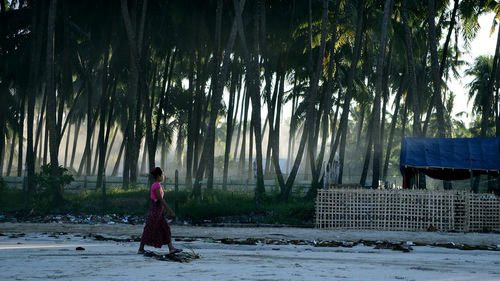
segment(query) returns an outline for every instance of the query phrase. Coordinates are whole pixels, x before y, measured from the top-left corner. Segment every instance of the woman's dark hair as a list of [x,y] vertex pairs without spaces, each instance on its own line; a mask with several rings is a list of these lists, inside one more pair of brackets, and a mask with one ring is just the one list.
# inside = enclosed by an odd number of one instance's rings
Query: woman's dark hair
[[151,171],[151,174],[155,180],[156,178],[157,180],[158,176],[162,175],[163,172],[162,171],[160,167],[157,167],[152,170],[154,171]]

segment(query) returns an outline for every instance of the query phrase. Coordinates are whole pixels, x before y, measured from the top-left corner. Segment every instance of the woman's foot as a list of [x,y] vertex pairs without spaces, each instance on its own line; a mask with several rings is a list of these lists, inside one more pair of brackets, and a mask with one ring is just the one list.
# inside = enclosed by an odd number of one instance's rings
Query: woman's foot
[[141,250],[140,248],[137,253],[138,254],[144,254],[145,252],[145,250],[143,249]]
[[173,248],[169,250],[169,254],[174,254],[182,252],[184,250],[180,249]]

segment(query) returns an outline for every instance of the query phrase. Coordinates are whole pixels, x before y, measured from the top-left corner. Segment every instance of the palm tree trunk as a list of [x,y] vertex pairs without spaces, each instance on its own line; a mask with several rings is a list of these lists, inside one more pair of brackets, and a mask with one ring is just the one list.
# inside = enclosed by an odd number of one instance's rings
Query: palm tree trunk
[[5,121],[3,113],[3,106],[0,105],[0,109],[2,109],[2,111],[0,113],[0,176],[3,176],[4,174],[3,169],[4,171],[4,167],[5,147]]
[[[248,88],[248,93],[251,99],[252,104],[251,133],[253,129],[255,134],[256,150],[256,158],[257,180],[255,191],[255,196],[256,204],[259,204],[261,197],[265,190],[264,188],[262,159],[262,147],[260,105],[260,85],[259,81],[260,73],[258,62],[258,57],[257,53],[258,49],[259,27],[258,8],[261,1],[257,1],[254,6],[253,37],[252,55],[249,51],[244,30],[242,18],[240,12],[236,12],[236,19],[238,31],[244,58],[247,66]],[[238,9],[238,0],[233,0],[234,8]],[[242,11],[243,5],[241,5],[239,11]],[[244,4],[242,0],[240,4]]]
[[[389,97],[390,97],[388,81],[392,65],[392,56],[393,44],[390,44],[389,52],[387,56],[387,63],[385,69],[384,79],[383,84],[384,89],[383,92],[383,104],[381,113],[381,117],[380,140],[382,147],[382,154],[384,153],[383,148],[385,141],[385,137],[386,117],[387,105]],[[381,158],[382,162],[383,158]]]
[[441,98],[441,94],[440,90],[441,86],[441,79],[439,76],[439,66],[437,50],[437,43],[435,21],[435,5],[434,0],[428,0],[428,11],[429,33],[429,40],[431,55],[431,68],[433,84],[434,92],[434,104],[436,105],[437,113],[438,129],[439,127],[438,134],[439,137],[446,137],[446,131],[444,119],[444,110]]
[[282,173],[281,174],[281,169],[279,159],[280,157],[279,152],[279,148],[278,146],[280,141],[279,139],[280,135],[281,113],[281,109],[283,102],[283,96],[285,92],[285,75],[283,70],[281,76],[279,92],[277,104],[276,115],[276,121],[273,128],[269,127],[270,128],[269,133],[273,135],[273,139],[271,139],[272,148],[273,154],[273,163],[274,169],[280,190],[280,192],[284,192],[285,184],[286,184]]
[[33,35],[31,39],[30,64],[28,94],[27,134],[26,161],[28,169],[28,195],[29,199],[33,198],[35,191],[35,166],[36,146],[33,145],[34,139],[33,134],[35,114],[36,93],[39,89],[39,79],[40,61],[43,32],[42,11],[44,5],[40,5],[39,1],[34,1],[32,11],[32,27]]
[[[127,36],[130,50],[130,80],[128,98],[129,119],[127,123],[126,133],[127,135],[126,142],[127,140],[127,146],[125,164],[123,175],[123,187],[128,189],[130,181],[135,180],[136,176],[137,161],[136,134],[134,126],[134,120],[137,121],[137,107],[140,100],[138,93],[139,74],[138,64],[139,66],[140,60],[139,45],[136,39],[136,28],[132,24],[131,18],[129,14],[127,0],[121,0],[121,13],[123,18]],[[135,10],[131,13],[134,14]]]
[[407,13],[406,0],[402,0],[402,13],[404,25],[405,33],[406,50],[407,58],[407,69],[409,76],[409,88],[411,95],[413,103],[414,118],[413,127],[413,136],[417,137],[421,136],[421,130],[420,119],[421,121],[420,112],[420,103],[417,88],[416,76],[413,51],[411,32],[409,25]]
[[69,163],[67,163],[69,151],[69,147],[71,132],[72,125],[70,122],[68,126],[68,131],[66,135],[66,143],[65,150],[64,163],[64,167],[68,167],[67,164]]
[[403,90],[403,84],[406,76],[402,76],[400,82],[401,80],[394,102],[395,108],[391,123],[391,127],[388,140],[384,165],[383,170],[383,181],[387,181],[388,166],[390,158],[395,130],[398,116],[399,112],[400,102]]
[[[87,118],[87,131],[86,142],[84,150],[78,171],[78,175],[82,175],[85,168],[85,175],[89,175],[91,174],[90,166],[91,168],[92,148],[93,144],[92,142],[92,138],[94,131],[97,119],[98,118],[93,118],[89,117],[93,120],[90,120],[89,119],[88,115]],[[89,121],[91,122],[89,126]],[[91,114],[93,114],[92,112],[91,110]],[[88,168],[88,173],[87,171]]]
[[[188,105],[188,114],[187,127],[188,125],[187,134],[187,141],[186,164],[186,186],[191,188],[192,180],[192,175],[193,153],[194,140],[197,136],[197,132],[194,128],[196,119],[198,114],[196,108],[200,105],[194,104],[190,101]],[[190,64],[188,78],[189,87],[188,87],[191,100],[195,97],[196,91],[194,87],[194,66],[193,59],[191,59]],[[199,70],[199,64],[200,58],[197,61],[197,70]],[[193,110],[194,105],[195,109]],[[199,79],[197,82],[199,83]]]
[[167,157],[166,152],[167,154],[165,141],[162,141],[161,144],[161,168],[162,166],[165,170],[166,169],[166,165]]
[[295,113],[295,109],[296,97],[295,92],[297,81],[296,75],[295,74],[294,80],[294,84],[292,90],[292,108],[290,118],[289,131],[288,146],[287,159],[286,172],[284,173],[288,174],[290,165],[290,160],[293,154],[293,149],[292,147],[294,143],[295,132],[292,128],[292,120],[293,116]]
[[179,117],[177,132],[176,152],[176,156],[177,166],[182,167],[183,165],[183,158],[182,156],[184,148],[184,136],[183,127],[184,123],[179,120],[184,120],[185,115],[181,114]]
[[246,147],[247,131],[246,133],[248,120],[249,102],[249,96],[247,90],[244,91],[246,92],[245,99],[245,103],[244,118],[243,123],[242,142],[240,154],[240,158],[239,164],[240,174],[243,174],[245,167],[245,157]]
[[282,72],[279,84],[279,94],[277,99],[276,120],[274,126],[270,122],[270,132],[269,132],[272,136],[271,140],[270,138],[272,149],[273,154],[272,158],[276,176],[278,183],[281,192],[284,192],[285,184],[284,178],[282,174],[280,165],[279,160],[279,146],[278,148],[279,143],[281,116],[281,109],[283,100],[284,90],[284,80],[285,78],[284,71],[280,71]]
[[105,188],[103,182],[104,160],[106,154],[107,144],[105,141],[106,119],[109,110],[108,105],[110,102],[109,97],[110,91],[109,87],[110,83],[108,76],[110,45],[110,41],[109,36],[105,46],[103,58],[102,79],[100,104],[100,108],[99,117],[100,115],[99,130],[97,144],[96,154],[95,156],[93,174],[96,174],[96,166],[98,166],[97,170],[97,177],[96,188],[102,188],[103,195],[105,195]]
[[[244,122],[243,121],[244,105],[245,107],[246,96],[245,89],[241,98],[241,103],[240,118],[239,118],[237,134],[236,141],[234,149],[234,152],[233,159],[236,159],[237,157],[240,138],[241,133],[241,129]],[[240,86],[239,93],[241,93],[242,83],[240,83]]]
[[[110,103],[110,107],[108,111],[107,123],[107,127],[104,139],[104,143],[103,145],[104,149],[100,153],[99,160],[98,177],[98,181],[102,183],[103,189],[103,196],[105,196],[106,188],[102,178],[105,174],[105,171],[107,166],[107,162],[109,159],[109,153],[113,146],[116,135],[116,129],[112,141],[108,149],[107,145],[108,145],[109,137],[111,130],[113,126],[112,119],[113,121],[114,107],[116,94],[116,90],[118,79],[119,78],[115,76],[113,85],[111,91],[112,91]],[[106,154],[107,149],[108,150],[107,155]]]
[[332,122],[330,127],[331,133],[330,153],[330,156],[328,160],[328,163],[333,163],[336,151],[336,143],[338,146],[338,143],[335,138],[336,134],[338,136],[336,133],[336,129],[338,116],[340,104],[339,99],[340,101],[340,91],[338,92],[339,96],[337,102],[335,113],[333,118],[334,118]]
[[[213,188],[213,154],[215,142],[215,125],[220,105],[223,92],[223,88],[225,83],[230,62],[230,55],[233,49],[236,36],[237,27],[236,20],[234,20],[233,25],[228,40],[222,64],[221,73],[216,73],[217,80],[215,89],[214,87],[211,103],[212,107],[211,109],[207,132],[204,143],[200,163],[196,172],[196,177],[193,189],[193,194],[196,198],[201,195],[201,181],[206,167],[210,169],[209,172],[207,184],[207,188]],[[241,17],[241,10],[236,12],[236,18]]]
[[236,61],[233,61],[233,69],[231,77],[230,96],[229,103],[229,107],[227,115],[227,122],[226,141],[226,145],[224,155],[223,181],[223,190],[227,190],[227,180],[228,174],[229,156],[231,148],[232,137],[233,131],[233,113],[235,105],[234,103],[236,87],[238,75],[236,67]]
[[[367,131],[367,138],[368,136],[366,147],[365,155],[361,176],[360,181],[360,185],[364,187],[366,183],[366,180],[368,173],[369,166],[373,152],[374,132],[375,125],[374,116],[373,112],[372,112]],[[373,188],[373,183],[372,186]]]
[[[140,173],[138,174],[143,175],[146,173],[146,166],[148,165],[147,161],[148,149],[149,149],[148,145],[148,141],[144,140],[143,150],[141,164]],[[154,168],[154,166],[152,170],[150,167],[149,171],[152,171]]]
[[93,98],[91,86],[89,86],[88,89],[87,110],[86,135],[86,139],[84,152],[78,173],[80,175],[82,174],[85,164],[85,175],[90,175],[91,171],[90,169],[91,165],[91,139],[93,131],[93,126],[91,126],[93,113],[92,108],[92,96]]
[[402,127],[402,131],[401,135],[402,137],[400,138],[404,139],[406,135],[406,125],[408,117],[408,105],[406,97],[404,100],[405,105],[403,109]]
[[[439,77],[441,78],[443,75],[446,63],[448,52],[449,45],[451,37],[452,32],[454,29],[456,22],[456,17],[459,5],[459,0],[454,0],[454,6],[452,12],[450,21],[450,25],[448,29],[447,38],[446,36],[445,42],[443,46],[442,54],[439,71]],[[422,136],[426,135],[427,128],[430,120],[432,109],[434,106],[434,96],[430,101],[427,112],[426,117],[426,119],[424,123],[424,127],[423,131]]]
[[387,32],[390,16],[391,18],[393,1],[389,0],[385,0],[384,13],[381,31],[381,37],[379,45],[379,52],[377,60],[377,68],[376,88],[373,119],[374,117],[373,128],[374,157],[373,160],[373,173],[372,188],[379,188],[379,183],[381,168],[381,164],[383,148],[383,143],[381,142],[382,128],[380,119],[381,119],[380,105],[383,92],[384,72],[385,74],[384,67],[387,38]]
[[[266,119],[270,124],[274,122],[275,106],[278,94],[279,82],[280,78],[278,73],[276,73],[276,80],[272,97],[270,96],[271,92],[270,90],[271,86],[271,71],[266,69],[266,86],[268,110],[268,118]],[[270,171],[270,163],[271,147],[272,135],[271,130],[272,126],[270,126],[268,137],[268,148],[266,154],[265,172],[267,175]],[[267,121],[264,125],[264,132],[267,123]]]
[[[289,172],[291,158],[293,154],[294,139],[295,135],[294,132],[291,127],[291,124],[289,124],[289,132],[288,145],[287,156],[286,161],[287,161],[285,174],[288,174]],[[292,111],[291,116],[293,116],[295,109],[294,111],[295,100],[294,102],[295,97],[292,97]]]
[[[45,128],[44,135],[44,140],[43,157],[43,163],[45,166],[48,162],[48,153],[49,131],[48,127],[49,127],[47,123],[48,123],[47,117],[45,119],[45,125],[44,130]],[[48,109],[47,111],[47,115],[48,117]]]
[[339,132],[341,133],[340,138],[339,160],[340,164],[339,173],[339,183],[342,183],[343,170],[344,166],[345,148],[347,140],[348,120],[349,108],[353,93],[353,89],[354,85],[353,82],[356,71],[356,66],[359,59],[361,48],[362,35],[364,15],[364,0],[359,0],[357,9],[358,13],[357,17],[356,34],[353,53],[354,55],[351,64],[347,82],[347,91],[344,100],[340,121]]
[[[119,129],[115,127],[113,131],[113,137],[111,139],[110,146],[109,144],[109,149],[107,149],[107,152],[105,160],[104,169],[105,171],[108,166],[108,164],[110,157],[110,155],[114,145],[116,138],[118,130]],[[108,128],[108,132],[109,130],[111,128]]]
[[21,94],[23,95],[21,99],[19,119],[19,129],[18,154],[18,161],[17,176],[21,178],[24,167],[23,155],[24,139],[24,127],[25,109],[25,105],[26,93]]
[[[33,150],[35,155],[38,151],[39,153],[38,159],[42,158],[41,157],[42,146],[41,142],[41,135],[44,117],[44,113],[46,106],[47,91],[45,91],[40,109],[38,120],[38,124],[36,132],[34,150]],[[40,150],[38,150],[38,144],[40,143]],[[35,103],[35,101],[32,102]]]
[[97,128],[93,131],[92,143],[91,144],[91,148],[93,148],[93,151],[91,150],[92,151],[94,155],[93,159],[93,163],[91,171],[91,175],[94,176],[96,175],[97,163],[98,163],[99,147],[99,142],[98,138]]
[[359,147],[360,142],[362,133],[363,126],[365,115],[365,106],[363,105],[358,105],[360,106],[361,114],[360,119],[358,122],[358,128],[357,133],[358,131],[356,145],[356,149],[360,148]]
[[[341,1],[337,0],[335,5],[334,16],[334,20],[332,26],[332,36],[329,47],[330,51],[330,60],[328,68],[328,76],[327,89],[326,96],[328,100],[328,105],[325,109],[325,123],[327,119],[332,119],[328,117],[331,108],[333,104],[334,99],[333,95],[334,85],[333,81],[334,81],[333,73],[334,65],[336,65],[335,56],[335,44],[337,37],[337,28],[339,20],[339,13]],[[331,123],[332,132],[331,137],[330,154],[328,162],[333,162],[333,158],[335,153],[332,149],[333,148],[332,144],[334,143],[336,121],[339,107],[339,103],[337,103],[334,120]],[[325,131],[327,128],[325,126]]]
[[[287,200],[297,174],[305,147],[306,142],[308,135],[308,131],[304,125],[304,129],[301,137],[297,154],[289,176],[288,177],[285,186],[282,190],[280,197],[281,202]],[[324,35],[323,29],[326,28],[325,19],[325,13],[328,9],[327,3],[323,2],[322,29],[322,42],[321,46],[324,48],[324,41],[323,35]],[[324,53],[324,49],[320,51],[320,53],[318,56],[318,62],[316,66],[318,69],[320,66],[319,60],[323,57]],[[314,191],[312,187],[308,193],[312,194]],[[317,89],[311,89],[311,93],[315,93]],[[311,84],[315,87],[317,87],[317,82]],[[313,107],[312,104],[308,111],[312,111]],[[315,98],[308,102],[314,103]],[[316,69],[318,76],[319,80],[319,71]],[[311,116],[312,112],[309,114],[306,116]],[[308,154],[311,155],[311,149]],[[334,23],[334,30],[336,26]],[[310,164],[314,162],[309,161]],[[336,38],[333,36],[333,40]],[[358,32],[361,33],[361,30]],[[361,6],[363,5],[361,2]],[[337,22],[335,19],[335,23]],[[306,120],[307,123],[307,117]]]
[[[216,46],[215,51],[214,62],[216,63],[215,68],[215,79],[211,78],[214,83],[214,91],[221,91],[220,96],[222,98],[226,75],[225,73],[223,78],[220,72],[221,55],[221,36],[222,14],[222,8],[223,0],[217,0],[216,15],[216,25],[215,40]],[[213,127],[214,132],[208,132],[209,137],[212,138],[209,140],[210,146],[207,148],[210,150],[206,157],[207,162],[206,165],[207,189],[213,189],[214,165],[214,157],[215,135],[215,123]],[[214,105],[214,101],[218,103],[221,101],[212,99],[212,106]],[[219,94],[217,93],[211,97],[219,98]],[[226,53],[227,61],[229,64],[229,55]],[[211,129],[211,123],[209,123],[209,129]],[[210,116],[212,118],[212,111]],[[205,150],[205,145],[203,149]],[[225,68],[228,69],[228,66]]]
[[318,100],[318,84],[321,73],[326,46],[327,25],[328,15],[328,0],[323,0],[322,17],[322,25],[321,32],[320,47],[311,83],[308,105],[306,116],[306,128],[309,132],[308,149],[309,160],[311,169],[312,179],[312,183],[311,188],[307,191],[310,198],[316,196],[316,190],[318,187],[320,172],[320,167],[316,167],[316,151],[317,146],[315,126],[316,120],[320,118],[320,114],[316,113],[315,107]]
[[57,0],[51,0],[48,17],[47,36],[47,42],[46,69],[47,79],[46,83],[47,91],[47,123],[50,136],[50,157],[51,175],[53,180],[52,187],[55,202],[60,202],[62,199],[62,190],[59,181],[59,166],[58,162],[59,140],[59,134],[56,130],[56,93],[54,77],[54,64],[55,57],[54,53],[55,45],[55,28],[57,5]]
[[78,143],[80,128],[81,124],[81,120],[78,120],[76,124],[75,130],[74,133],[73,146],[72,151],[71,158],[69,166],[72,169],[74,169],[73,165],[74,163],[76,152],[77,145]]
[[125,134],[124,134],[122,142],[120,146],[119,152],[113,169],[112,176],[117,176],[119,168],[120,165],[123,152],[126,145],[126,138]]
[[[43,146],[42,148],[43,143],[42,134],[40,134],[38,138],[37,138],[40,144],[40,149],[38,151],[38,157],[35,159],[37,160],[36,163],[37,167],[39,167],[43,164],[42,160],[43,160],[42,154],[43,150]],[[44,126],[42,125],[41,125],[39,126]]]
[[[149,162],[148,160],[149,171],[151,171],[155,168],[156,164],[155,157],[157,149],[157,145],[155,140],[155,136],[153,130],[153,123],[152,119],[153,111],[153,105],[160,99],[155,99],[155,87],[157,83],[157,77],[156,73],[160,70],[156,70],[152,77],[150,93],[151,99],[149,99],[149,95],[147,87],[143,86],[142,88],[145,94],[145,104],[146,126],[146,137],[145,142],[147,145],[147,150],[145,149],[143,153],[147,153]],[[149,187],[152,183],[153,179],[150,175],[148,183]],[[161,109],[161,101],[158,105]],[[144,162],[141,168],[146,166]],[[141,174],[145,174],[143,170]],[[156,69],[156,66],[152,68]],[[159,113],[157,117],[159,119]]]
[[253,111],[251,116],[252,120],[250,121],[249,136],[249,142],[248,153],[249,157],[248,163],[247,178],[250,179],[253,177],[253,167],[254,169],[253,162],[253,146],[254,148],[253,141],[254,137],[253,136],[254,129],[253,124]]
[[[30,200],[35,192],[35,154],[33,129],[35,114],[36,92],[39,88],[39,81],[38,72],[40,63],[40,59],[42,40],[42,30],[40,22],[41,20],[40,6],[39,1],[34,1],[32,11],[32,27],[33,35],[31,40],[30,61],[30,66],[31,64],[29,75],[27,121],[27,153],[26,157],[28,177],[27,175],[28,183],[28,196]],[[0,176],[2,172],[0,168]]]
[[15,140],[17,135],[17,131],[14,131],[13,136],[10,147],[11,147],[9,156],[9,160],[8,161],[6,174],[7,176],[11,176],[11,174],[13,163],[13,156],[15,152]]

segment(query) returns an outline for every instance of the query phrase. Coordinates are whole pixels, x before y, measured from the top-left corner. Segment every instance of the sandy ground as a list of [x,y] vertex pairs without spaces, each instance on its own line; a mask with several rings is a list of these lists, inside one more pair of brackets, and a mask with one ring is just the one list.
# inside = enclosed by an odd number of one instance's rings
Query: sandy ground
[[[255,245],[229,245],[211,242],[211,238],[266,238],[338,240],[353,241],[358,239],[427,242],[449,242],[482,245],[500,245],[500,235],[496,234],[362,231],[351,231],[281,228],[224,228],[172,226],[172,231],[175,237],[200,237],[192,242],[176,241],[175,245],[188,251],[192,249],[202,257],[189,263],[159,261],[136,254],[138,242],[98,241],[82,237],[90,233],[113,237],[128,237],[141,234],[142,226],[122,225],[19,224],[5,223],[0,225],[0,259],[0,280],[42,280],[51,279],[74,280],[246,280],[500,280],[500,251],[467,251],[429,246],[414,246],[412,251],[407,253],[359,245],[352,248],[321,248],[305,245],[272,245],[259,243]],[[85,251],[75,251],[76,247],[84,247]],[[26,233],[16,238],[12,233]],[[166,253],[166,249],[156,250]]]
[[[354,241],[364,240],[375,241],[379,240],[388,241],[410,241],[423,244],[444,243],[467,244],[472,246],[483,245],[500,245],[500,234],[490,233],[461,233],[439,232],[415,232],[393,231],[359,230],[328,230],[308,228],[273,227],[203,227],[176,225],[171,225],[173,237],[211,238],[215,239],[230,238],[282,239],[297,240]],[[96,224],[92,225],[84,224],[38,223],[0,223],[0,233],[41,233],[66,232],[72,234],[99,234],[108,237],[129,237],[134,235],[138,236],[142,235],[143,225],[119,224]]]

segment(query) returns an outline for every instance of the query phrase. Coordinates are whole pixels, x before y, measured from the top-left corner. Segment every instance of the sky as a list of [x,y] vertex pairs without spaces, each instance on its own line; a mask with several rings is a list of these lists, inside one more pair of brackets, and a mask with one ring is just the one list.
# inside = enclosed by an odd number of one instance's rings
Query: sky
[[[497,29],[490,37],[490,29],[493,21],[494,15],[492,12],[484,15],[480,16],[479,21],[480,28],[476,37],[471,43],[470,49],[467,53],[463,54],[462,60],[463,60],[472,65],[475,58],[484,55],[494,55],[496,45]],[[469,90],[466,88],[466,84],[472,81],[473,77],[463,75],[468,67],[467,65],[460,68],[461,78],[459,79],[449,79],[451,80],[448,84],[450,89],[455,95],[455,102],[452,114],[454,115],[460,112],[464,111],[470,114],[472,109],[472,101],[468,104],[468,94]],[[468,117],[458,118],[463,120],[467,126],[471,120],[471,116],[469,115]],[[464,49],[462,40],[461,48]]]

